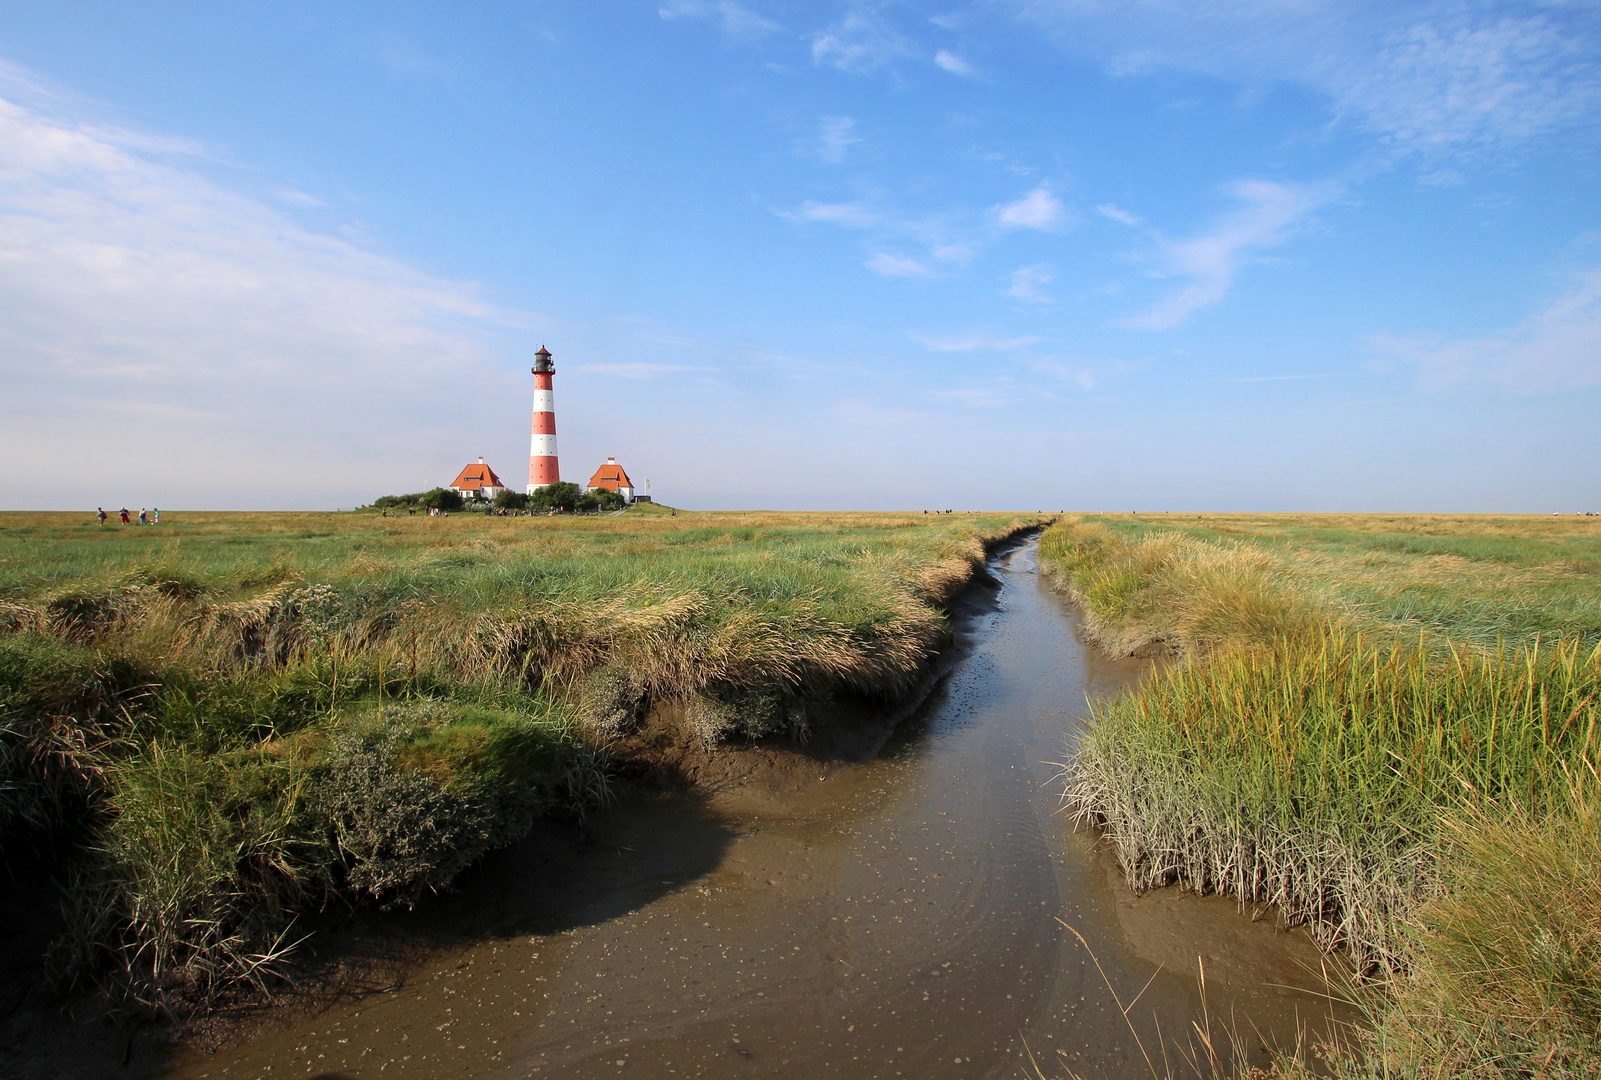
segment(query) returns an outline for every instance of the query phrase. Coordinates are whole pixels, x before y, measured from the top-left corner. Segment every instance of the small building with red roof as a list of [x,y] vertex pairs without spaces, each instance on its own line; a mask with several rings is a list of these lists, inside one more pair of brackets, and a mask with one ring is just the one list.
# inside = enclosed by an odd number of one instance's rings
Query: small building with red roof
[[617,463],[615,458],[609,457],[606,464],[602,465],[589,480],[587,486],[592,489],[601,488],[618,492],[626,500],[630,502],[634,500],[634,485],[624,469]]
[[466,466],[449,486],[465,499],[480,497],[491,500],[506,488],[500,479],[486,463],[484,458],[480,456],[477,463]]

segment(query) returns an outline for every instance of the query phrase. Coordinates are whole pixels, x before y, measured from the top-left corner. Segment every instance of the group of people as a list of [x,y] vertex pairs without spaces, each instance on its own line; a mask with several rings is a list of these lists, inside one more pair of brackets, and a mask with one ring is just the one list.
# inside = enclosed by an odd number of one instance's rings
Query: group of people
[[[138,511],[137,520],[137,525],[160,525],[160,512],[158,507],[148,513],[144,507]],[[130,524],[130,511],[124,506],[118,512],[120,523],[125,525]],[[109,514],[101,507],[97,509],[97,522],[102,526],[106,523]]]

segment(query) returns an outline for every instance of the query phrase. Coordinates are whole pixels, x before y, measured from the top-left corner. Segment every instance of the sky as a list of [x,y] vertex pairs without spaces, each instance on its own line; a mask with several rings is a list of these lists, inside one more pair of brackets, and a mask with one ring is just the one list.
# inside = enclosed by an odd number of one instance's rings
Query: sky
[[480,454],[516,490],[525,486],[534,350],[552,351],[562,478],[582,482],[611,455],[659,500],[686,508],[1525,512],[1601,511],[1601,5],[1594,1],[1006,0],[931,3],[704,0],[484,3],[32,3],[0,1],[0,509],[333,509],[446,484]]

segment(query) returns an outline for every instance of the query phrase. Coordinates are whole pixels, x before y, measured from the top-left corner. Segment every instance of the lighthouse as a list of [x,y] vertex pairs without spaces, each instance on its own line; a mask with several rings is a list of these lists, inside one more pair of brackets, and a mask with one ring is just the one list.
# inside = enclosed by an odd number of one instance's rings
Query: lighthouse
[[559,482],[553,390],[553,369],[551,353],[544,346],[535,354],[532,426],[531,451],[527,494],[532,495],[537,488]]

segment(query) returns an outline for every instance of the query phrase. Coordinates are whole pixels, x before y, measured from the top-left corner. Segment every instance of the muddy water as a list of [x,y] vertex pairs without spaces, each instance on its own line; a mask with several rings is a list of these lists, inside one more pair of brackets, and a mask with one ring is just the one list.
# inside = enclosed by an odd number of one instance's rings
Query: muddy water
[[[1056,812],[1054,769],[1089,697],[1116,692],[1140,674],[1135,665],[1099,661],[1076,637],[1070,612],[1040,583],[1031,545],[994,563],[1001,586],[990,609],[964,615],[967,655],[875,761],[844,769],[821,763],[799,785],[733,785],[726,793],[626,805],[604,815],[580,850],[512,849],[457,898],[468,939],[396,989],[348,1001],[288,1030],[267,1032],[234,1050],[174,1062],[170,1077],[1011,1077],[1025,1075],[1032,1056],[1047,1075],[1147,1076],[1146,1050],[1164,1073],[1163,1044],[1175,1075],[1190,1074],[1183,1056],[1197,1052],[1191,1026],[1209,1014],[1219,1040],[1229,1019],[1258,1061],[1263,1038],[1293,1043],[1298,1026],[1325,1015],[1316,996],[1292,988],[1318,986],[1319,953],[1306,938],[1242,916],[1233,904],[1164,890],[1138,898],[1125,888],[1110,857]],[[1116,993],[1142,1038],[1142,1051],[1113,997]]]

